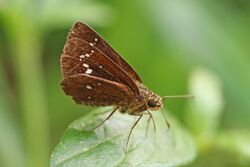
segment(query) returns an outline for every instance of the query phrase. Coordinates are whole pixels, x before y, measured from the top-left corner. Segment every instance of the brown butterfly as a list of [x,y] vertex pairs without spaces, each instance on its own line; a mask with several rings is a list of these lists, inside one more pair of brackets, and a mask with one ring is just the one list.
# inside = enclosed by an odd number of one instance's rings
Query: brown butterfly
[[115,107],[108,117],[97,126],[98,127],[113,115],[117,111],[131,115],[139,116],[131,129],[128,138],[126,148],[127,148],[130,136],[133,129],[145,113],[149,115],[149,121],[154,119],[149,111],[154,110],[160,110],[163,106],[163,99],[168,98],[178,98],[193,97],[189,95],[177,96],[164,96],[162,97],[148,89],[142,82],[139,76],[127,62],[98,34],[88,26],[85,24],[80,22],[76,22],[69,33],[61,58],[61,68],[64,78],[61,85],[66,94],[72,96],[76,103],[94,106],[113,106]]

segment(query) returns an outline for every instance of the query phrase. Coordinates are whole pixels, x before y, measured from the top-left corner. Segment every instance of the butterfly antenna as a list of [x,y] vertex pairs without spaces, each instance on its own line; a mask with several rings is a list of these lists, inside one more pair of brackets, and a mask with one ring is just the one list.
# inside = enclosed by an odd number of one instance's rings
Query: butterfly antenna
[[166,118],[166,117],[162,109],[161,112],[163,116],[167,126],[167,130],[169,130],[170,129],[170,125]]
[[[167,99],[169,99],[180,98],[178,99],[183,98],[195,98],[195,96],[191,95],[174,95],[172,96],[165,96],[161,97],[164,99],[162,100]],[[166,118],[165,114],[164,113],[162,109],[161,111],[163,116],[168,127],[169,130],[170,126],[170,125]]]
[[180,98],[196,98],[192,95],[176,95],[172,96],[164,96],[161,98],[165,99],[169,99]]

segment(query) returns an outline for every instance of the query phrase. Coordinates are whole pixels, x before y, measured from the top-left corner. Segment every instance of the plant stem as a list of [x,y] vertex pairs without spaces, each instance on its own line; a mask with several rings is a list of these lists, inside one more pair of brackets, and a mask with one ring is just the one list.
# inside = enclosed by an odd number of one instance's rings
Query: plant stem
[[27,156],[27,163],[29,167],[41,167],[48,166],[49,156],[49,132],[48,123],[47,108],[45,94],[45,89],[43,76],[42,69],[40,36],[34,25],[31,20],[27,20],[21,15],[12,15],[7,19],[8,25],[7,24],[8,35],[11,37],[10,46],[12,50],[12,58],[15,69],[16,76],[20,103],[20,109],[22,113],[24,123],[27,148],[28,155]]

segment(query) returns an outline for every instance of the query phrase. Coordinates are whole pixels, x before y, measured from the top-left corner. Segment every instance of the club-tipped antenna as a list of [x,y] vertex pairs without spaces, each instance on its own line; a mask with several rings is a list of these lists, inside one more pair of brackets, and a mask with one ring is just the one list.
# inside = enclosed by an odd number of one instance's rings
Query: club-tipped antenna
[[175,95],[171,96],[164,96],[161,98],[165,99],[169,99],[180,98],[196,98],[192,95]]

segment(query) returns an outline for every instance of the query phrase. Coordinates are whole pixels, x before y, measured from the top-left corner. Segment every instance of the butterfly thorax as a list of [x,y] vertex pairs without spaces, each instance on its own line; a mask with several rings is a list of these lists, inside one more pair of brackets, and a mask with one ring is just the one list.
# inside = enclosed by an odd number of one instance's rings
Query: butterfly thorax
[[130,104],[124,107],[121,107],[120,111],[123,113],[127,113],[131,115],[140,115],[144,112],[148,110],[158,110],[162,108],[163,106],[162,97],[157,94],[151,91],[144,85],[140,83],[137,85],[140,91],[140,97],[137,98],[131,102],[130,103]]

